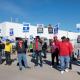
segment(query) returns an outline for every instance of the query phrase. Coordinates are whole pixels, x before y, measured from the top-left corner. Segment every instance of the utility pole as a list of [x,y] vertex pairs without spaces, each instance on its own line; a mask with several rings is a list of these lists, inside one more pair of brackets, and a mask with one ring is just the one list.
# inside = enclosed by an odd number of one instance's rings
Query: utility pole
[[10,19],[10,22],[12,22],[12,16]]
[[15,22],[18,23],[19,21],[19,19],[17,18],[15,18]]
[[67,39],[68,37],[68,30],[67,32]]

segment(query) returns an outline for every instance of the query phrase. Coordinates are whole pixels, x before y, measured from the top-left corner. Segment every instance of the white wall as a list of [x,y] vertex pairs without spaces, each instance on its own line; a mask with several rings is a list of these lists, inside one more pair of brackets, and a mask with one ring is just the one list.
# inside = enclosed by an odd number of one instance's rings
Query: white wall
[[[31,34],[32,36],[33,34],[33,38],[34,37],[38,35],[42,37],[47,37],[48,39],[52,39],[54,35],[52,34],[48,34],[48,28],[44,28],[43,32],[44,30],[43,34],[37,34],[37,26],[34,26],[30,25],[30,31],[25,33],[23,33],[23,24],[15,23],[8,22],[4,22],[0,24],[0,29],[2,29],[2,33],[0,33],[0,37],[1,35],[4,36],[8,36],[9,38],[16,37],[21,37],[25,38],[25,37],[29,38]],[[60,30],[59,31],[58,35],[59,39],[63,36],[69,37],[71,39],[76,39],[78,34],[78,33],[71,32]],[[9,32],[10,28],[13,28],[14,30],[14,36],[10,36]]]
[[0,26],[1,31],[0,36],[6,36],[6,23],[1,23]]

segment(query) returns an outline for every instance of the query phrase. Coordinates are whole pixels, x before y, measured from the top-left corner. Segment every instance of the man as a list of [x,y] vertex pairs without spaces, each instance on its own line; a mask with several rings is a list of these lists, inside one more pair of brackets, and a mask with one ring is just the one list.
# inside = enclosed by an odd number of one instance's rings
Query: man
[[40,67],[44,66],[42,64],[42,58],[41,54],[42,48],[42,41],[39,36],[36,36],[34,46],[33,44],[34,48],[33,46],[35,53],[35,57],[36,59],[35,66],[38,66],[39,63],[38,62],[40,59]]
[[27,63],[26,54],[26,47],[23,40],[20,38],[19,39],[16,45],[16,48],[18,56],[19,68],[21,71],[22,69],[22,60],[23,60],[25,67],[26,68],[30,68]]
[[0,39],[0,65],[2,62],[2,43]]
[[44,55],[43,54],[43,58],[45,58],[46,60],[47,56],[47,43],[45,41],[42,47],[42,51]]
[[69,71],[68,68],[69,68],[70,56],[70,46],[68,42],[66,41],[66,37],[64,36],[61,38],[62,40],[59,45],[60,54],[59,52],[60,59],[61,69],[61,74],[65,73],[64,72],[64,69],[67,73]]
[[52,41],[51,47],[51,51],[52,55],[51,53],[52,63],[52,67],[54,67],[54,60],[56,56],[56,64],[58,67],[59,63],[59,58],[58,60],[59,52],[59,39],[58,41],[57,36],[54,36],[53,43]]
[[11,63],[11,58],[12,48],[12,44],[11,44],[9,39],[7,39],[5,45],[5,50],[4,48],[6,60],[6,65],[10,65]]
[[71,43],[69,38],[68,38],[65,40],[69,43],[70,47],[70,60],[69,69],[72,69],[72,57],[73,53],[72,55],[73,52],[73,48],[72,43]]

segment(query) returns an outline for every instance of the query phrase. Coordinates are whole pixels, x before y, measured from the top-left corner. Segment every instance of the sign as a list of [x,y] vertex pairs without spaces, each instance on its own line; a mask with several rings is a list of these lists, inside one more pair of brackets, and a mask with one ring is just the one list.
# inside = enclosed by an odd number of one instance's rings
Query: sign
[[58,32],[58,27],[54,27],[54,34],[57,34]]
[[23,27],[23,32],[29,32],[29,27]]
[[54,34],[57,34],[58,32],[59,25],[57,24],[54,28]]
[[30,24],[28,23],[23,23],[23,32],[29,32],[30,26]]
[[30,40],[33,40],[34,39],[33,35],[30,35]]
[[14,31],[13,28],[10,28],[9,34],[11,35],[9,36],[13,36],[14,35]]
[[43,24],[37,24],[37,33],[43,33]]
[[49,34],[53,34],[53,27],[49,26],[48,28],[48,32]]
[[37,33],[43,33],[43,28],[42,27],[38,27],[37,29]]

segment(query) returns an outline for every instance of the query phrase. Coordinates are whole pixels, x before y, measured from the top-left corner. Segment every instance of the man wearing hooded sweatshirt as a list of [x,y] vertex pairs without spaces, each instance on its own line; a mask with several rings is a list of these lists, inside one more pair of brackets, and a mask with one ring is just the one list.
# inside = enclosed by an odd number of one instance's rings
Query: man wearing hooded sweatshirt
[[61,69],[61,74],[65,73],[64,72],[64,69],[67,73],[69,71],[68,68],[69,68],[70,56],[71,47],[69,43],[66,41],[66,37],[64,36],[61,38],[62,40],[59,45],[60,54],[59,52],[60,59]]

